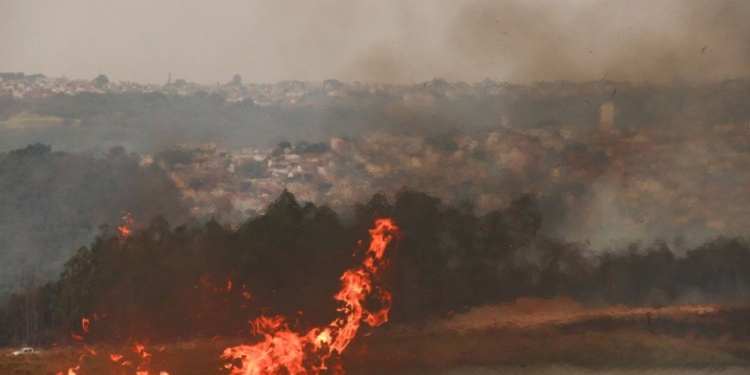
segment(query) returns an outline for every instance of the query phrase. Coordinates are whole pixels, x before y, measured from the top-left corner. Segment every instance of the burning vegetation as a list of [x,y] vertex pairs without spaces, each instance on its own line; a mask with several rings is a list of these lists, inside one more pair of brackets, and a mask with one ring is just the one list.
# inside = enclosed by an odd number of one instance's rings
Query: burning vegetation
[[[71,77],[99,65],[109,71],[84,79],[0,72],[0,347],[22,347],[0,358],[0,375],[343,375],[345,366],[359,374],[465,372],[460,366],[563,364],[593,368],[701,367],[736,366],[750,370],[750,200],[750,43],[748,0],[723,0],[686,5],[683,1],[634,2],[443,0],[376,2],[243,2],[189,6],[133,0],[125,6],[25,5],[0,6],[1,52],[0,68],[47,69]],[[121,20],[139,19],[138,28],[112,22],[113,9]],[[117,81],[136,77],[152,83]]]
[[[747,354],[748,326],[739,319],[750,299],[750,243],[742,236],[748,214],[737,207],[748,201],[745,189],[748,112],[741,104],[748,91],[746,81],[693,85],[686,88],[606,82],[573,85],[562,81],[525,87],[487,82],[470,86],[436,80],[422,87],[386,86],[372,92],[360,87],[336,86],[347,94],[323,106],[304,102],[285,109],[224,103],[216,98],[156,96],[145,114],[186,113],[195,106],[235,119],[263,117],[269,130],[281,119],[314,119],[308,134],[328,118],[322,108],[360,108],[334,124],[354,132],[358,137],[314,143],[282,141],[277,147],[232,154],[231,150],[182,148],[141,157],[118,148],[99,154],[53,152],[42,143],[0,155],[1,187],[9,198],[1,201],[0,230],[14,234],[0,239],[11,251],[0,259],[16,259],[24,245],[40,250],[24,264],[45,264],[37,272],[3,264],[0,282],[22,273],[25,287],[9,297],[0,312],[0,345],[72,346],[86,355],[77,374],[98,360],[102,370],[164,371],[174,375],[190,374],[184,367],[165,365],[161,358],[177,355],[173,347],[198,349],[209,370],[246,374],[338,372],[341,359],[356,366],[375,366],[367,353],[381,353],[394,366],[415,363],[509,362],[531,359],[508,348],[506,358],[478,347],[454,328],[484,311],[492,311],[481,328],[531,348],[538,339],[568,345],[571,333],[584,347],[600,345],[585,333],[640,335],[632,340],[654,350],[674,344],[702,365],[713,362],[685,342],[720,343],[723,364]],[[376,217],[391,217],[404,235],[385,265],[371,252],[352,253]],[[535,299],[570,300],[577,310],[556,314],[557,303],[523,317],[499,315],[491,306]],[[85,117],[89,126],[105,128],[106,113],[137,112],[137,96],[109,95],[99,117]],[[41,99],[37,109],[55,112],[92,100],[92,96]],[[401,336],[402,327],[432,327],[442,332]],[[346,126],[370,121],[389,124],[382,131]],[[432,343],[444,340],[467,346],[456,353]],[[352,294],[342,291],[342,281],[368,284]],[[88,242],[68,259],[64,247]],[[370,336],[350,343],[352,332],[365,330]],[[382,324],[387,316],[391,324],[370,333],[370,327]],[[134,129],[152,118],[130,119]],[[487,347],[503,343],[483,335]],[[50,273],[61,269],[60,277],[48,283]],[[598,364],[592,357],[581,356],[581,362]],[[187,212],[204,216],[185,221]],[[429,358],[432,349],[446,359]],[[116,225],[95,228],[102,220]],[[137,340],[150,350],[134,349]],[[687,113],[695,114],[686,127]]]
[[[239,360],[240,366],[228,365],[234,375],[272,375],[281,373],[296,374],[315,374],[328,369],[326,361],[334,354],[341,354],[356,335],[362,322],[374,327],[386,323],[391,303],[391,294],[373,283],[381,266],[387,263],[384,257],[386,248],[398,230],[390,219],[378,219],[375,228],[370,230],[372,240],[361,265],[345,272],[341,277],[341,290],[333,297],[343,305],[337,309],[342,316],[337,318],[326,327],[313,329],[302,335],[292,332],[282,316],[257,318],[253,324],[255,334],[262,335],[264,339],[261,343],[250,346],[246,345],[229,348],[224,351],[223,358]],[[364,306],[368,297],[376,303],[376,310],[370,311]]]
[[[340,278],[341,288],[333,297],[339,304],[337,317],[326,326],[314,328],[303,334],[294,332],[284,316],[262,316],[250,322],[253,336],[262,337],[262,341],[254,345],[240,345],[225,349],[220,358],[229,361],[225,366],[234,375],[317,374],[323,370],[329,370],[329,359],[337,360],[356,335],[362,322],[374,328],[388,321],[388,314],[391,304],[391,294],[375,282],[382,281],[379,270],[388,263],[384,256],[388,245],[399,232],[391,219],[376,219],[374,228],[369,230],[371,240],[360,265],[346,270]],[[167,371],[151,372],[150,365],[152,356],[140,342],[134,342],[134,360],[117,353],[110,353],[108,357],[112,363],[123,368],[123,374],[128,373],[128,369],[134,369],[136,375],[169,375]],[[79,358],[79,364],[67,370],[67,375],[87,374],[80,363],[86,357],[100,355],[94,348],[84,345],[84,351]],[[81,321],[82,334],[88,334],[91,319],[84,317]],[[85,342],[85,337],[72,333],[73,340]],[[336,374],[342,373],[337,362],[333,368]],[[227,293],[231,290],[232,283],[228,280]]]
[[[475,306],[514,301],[524,297],[548,298],[567,295],[583,306],[625,305],[629,307],[659,307],[671,304],[747,302],[750,247],[744,239],[720,239],[695,248],[678,257],[664,242],[619,253],[589,254],[575,244],[550,239],[538,233],[543,221],[533,198],[517,199],[508,209],[477,216],[469,206],[451,207],[424,193],[402,189],[392,200],[377,194],[367,203],[358,205],[352,224],[343,225],[332,210],[310,204],[300,205],[291,193],[285,192],[262,214],[234,228],[211,221],[203,225],[187,224],[172,228],[160,217],[145,226],[133,228],[129,237],[104,231],[89,248],[82,248],[68,261],[59,280],[12,298],[2,311],[2,340],[5,345],[23,340],[43,345],[83,342],[67,335],[74,331],[87,342],[113,344],[137,338],[153,343],[221,337],[242,338],[256,332],[265,340],[253,345],[228,344],[227,358],[238,358],[237,366],[251,357],[246,352],[272,357],[281,354],[267,351],[270,342],[294,342],[295,351],[314,356],[300,362],[309,370],[322,369],[323,359],[344,349],[362,321],[374,326],[384,322],[386,316],[396,324],[414,324],[426,319],[451,317]],[[384,243],[353,255],[347,249],[358,248],[358,240],[365,237],[374,216],[391,217],[404,235],[384,266],[381,252],[395,231],[379,222],[380,232],[372,233]],[[738,340],[749,336],[746,325],[732,327]],[[264,316],[248,327],[248,317]],[[658,315],[654,315],[654,332],[659,332]],[[645,312],[634,319],[645,323]],[[674,331],[685,336],[690,328]],[[725,314],[720,310],[710,310],[710,314]]]

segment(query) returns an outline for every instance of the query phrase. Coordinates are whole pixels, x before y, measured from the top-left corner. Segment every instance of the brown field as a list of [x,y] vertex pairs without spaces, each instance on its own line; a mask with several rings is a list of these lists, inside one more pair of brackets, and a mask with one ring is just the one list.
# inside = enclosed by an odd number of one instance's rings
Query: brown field
[[[629,374],[644,373],[659,374],[676,373],[699,374],[711,373],[732,374],[750,373],[750,306],[674,306],[657,309],[630,309],[620,306],[595,309],[585,309],[566,298],[549,300],[524,299],[512,304],[477,308],[445,320],[425,322],[418,327],[393,325],[379,328],[355,340],[342,359],[348,374],[465,374],[482,375],[514,373],[581,374],[586,373]],[[135,366],[125,367],[108,359],[110,353],[123,354],[128,359],[137,360],[131,345],[117,347],[98,344],[86,349],[82,344],[61,347],[43,348],[40,355],[16,357],[9,355],[0,356],[0,375],[44,375],[62,372],[77,364],[82,353],[80,374],[97,375],[135,373]],[[163,344],[151,343],[146,348],[153,355],[149,367],[154,375],[164,370],[172,375],[202,375],[226,373],[218,357],[224,348],[238,344],[240,339],[200,339]],[[4,349],[9,354],[13,349]]]

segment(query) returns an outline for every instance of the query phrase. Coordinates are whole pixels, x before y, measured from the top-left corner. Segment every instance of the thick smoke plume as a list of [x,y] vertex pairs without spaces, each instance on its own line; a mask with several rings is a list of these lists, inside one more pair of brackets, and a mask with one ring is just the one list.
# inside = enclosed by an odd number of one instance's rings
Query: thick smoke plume
[[532,0],[498,1],[328,1],[312,3],[286,0],[270,2],[232,1],[221,5],[196,3],[185,7],[182,1],[149,2],[144,0],[105,4],[90,0],[79,0],[63,4],[51,3],[42,7],[21,3],[0,4],[0,71],[37,71],[74,78],[92,78],[100,70],[119,80],[165,83],[169,72],[189,80],[205,83],[223,82],[237,72],[251,82],[275,82],[292,79],[321,81],[330,78],[354,81],[414,83],[440,78],[456,81],[480,81],[486,78],[519,83],[563,79],[575,81],[606,79],[639,81],[710,80],[747,76],[750,47],[746,42],[750,28],[747,23],[750,6],[741,0],[687,2],[676,0],[653,2],[644,0],[613,2]]
[[447,34],[447,40],[455,54],[462,57],[454,70],[458,72],[469,70],[484,72],[487,77],[497,76],[489,73],[497,71],[504,80],[529,82],[561,79],[577,81],[601,78],[609,79],[660,82],[676,80],[711,80],[748,75],[750,65],[750,48],[744,41],[750,33],[750,29],[744,21],[750,14],[750,7],[743,1],[697,2],[688,3],[671,1],[655,3],[639,1],[621,2],[549,2],[543,1],[509,2],[479,1],[462,6]]

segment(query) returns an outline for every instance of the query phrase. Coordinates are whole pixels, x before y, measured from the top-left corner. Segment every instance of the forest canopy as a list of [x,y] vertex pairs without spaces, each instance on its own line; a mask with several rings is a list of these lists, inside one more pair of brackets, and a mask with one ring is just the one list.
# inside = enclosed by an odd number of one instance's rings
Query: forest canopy
[[374,217],[392,217],[404,235],[388,250],[389,266],[384,282],[394,296],[391,317],[394,322],[414,322],[429,317],[445,317],[473,306],[510,301],[523,297],[568,296],[586,305],[621,304],[632,306],[663,306],[671,303],[749,301],[750,244],[745,238],[716,239],[677,257],[665,243],[635,244],[621,253],[588,254],[578,245],[540,236],[541,217],[535,200],[527,196],[515,200],[507,209],[478,216],[468,203],[452,207],[425,193],[402,188],[392,199],[379,193],[366,202],[357,205],[355,219],[345,226],[329,207],[299,203],[292,194],[285,190],[265,213],[234,227],[214,221],[188,223],[173,227],[160,215],[127,236],[105,227],[90,247],[82,247],[68,260],[58,280],[13,296],[0,312],[0,345],[27,343],[47,344],[66,340],[67,333],[78,329],[82,317],[100,317],[89,339],[102,341],[147,335],[154,340],[248,333],[247,319],[263,314],[282,314],[296,317],[297,325],[307,327],[329,320],[336,304],[330,297],[337,291],[340,273],[360,261],[357,242],[365,237]]
[[102,223],[119,224],[122,216],[131,211],[137,220],[146,222],[160,213],[171,220],[183,220],[187,211],[181,200],[179,192],[163,170],[155,167],[139,167],[139,156],[127,153],[122,147],[115,147],[103,154],[54,152],[49,145],[37,143],[0,155],[0,259],[0,303],[4,302],[10,294],[26,286],[52,279],[58,274],[63,264],[77,246],[92,242]]

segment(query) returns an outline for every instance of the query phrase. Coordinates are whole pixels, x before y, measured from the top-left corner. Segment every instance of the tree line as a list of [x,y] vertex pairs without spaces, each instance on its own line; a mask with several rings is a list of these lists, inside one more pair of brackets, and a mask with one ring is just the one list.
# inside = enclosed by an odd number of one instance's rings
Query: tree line
[[164,171],[156,166],[141,167],[139,155],[127,153],[123,147],[114,147],[105,152],[73,153],[55,151],[47,144],[36,143],[8,152],[0,152],[0,252],[0,304],[4,303],[10,294],[20,289],[39,285],[39,280],[54,280],[63,264],[78,246],[92,242],[99,231],[98,227],[102,222],[119,223],[121,217],[131,209],[136,221],[147,222],[156,215],[162,214],[171,220],[184,220],[187,210],[178,190]]
[[445,317],[473,306],[510,301],[523,297],[569,296],[587,305],[622,304],[633,306],[659,306],[672,303],[727,302],[748,301],[750,280],[750,245],[745,238],[720,238],[690,250],[679,257],[664,243],[634,244],[613,253],[589,254],[582,245],[540,236],[541,215],[534,197],[520,196],[505,209],[478,216],[468,201],[452,207],[425,193],[402,188],[392,199],[377,193],[368,202],[357,204],[353,221],[344,224],[329,207],[299,203],[287,190],[261,214],[235,227],[212,220],[205,223],[190,222],[173,227],[161,216],[127,236],[105,226],[90,247],[82,247],[67,261],[58,280],[14,295],[0,311],[0,345],[61,343],[71,339],[69,333],[81,333],[81,318],[92,320],[87,340],[116,341],[130,338],[168,340],[176,338],[248,335],[248,320],[261,314],[282,314],[302,328],[330,321],[337,307],[331,297],[338,289],[341,272],[359,263],[363,252],[355,252],[367,243],[367,231],[376,217],[392,217],[404,235],[388,251],[389,266],[382,282],[394,296],[390,320],[410,324],[428,317]]

